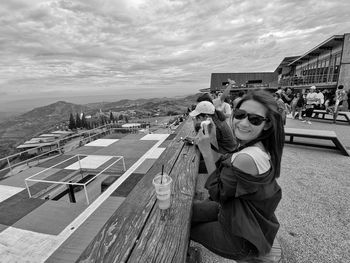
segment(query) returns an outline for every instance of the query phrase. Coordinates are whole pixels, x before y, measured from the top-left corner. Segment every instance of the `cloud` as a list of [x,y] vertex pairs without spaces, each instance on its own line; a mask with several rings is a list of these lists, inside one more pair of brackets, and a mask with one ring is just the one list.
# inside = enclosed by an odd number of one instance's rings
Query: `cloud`
[[201,88],[209,87],[211,72],[240,72],[273,71],[284,57],[302,54],[331,36],[348,32],[350,27],[350,20],[348,16],[350,5],[347,1],[328,1],[320,0],[292,1],[272,0],[267,2],[255,0],[249,1],[226,0],[218,1],[194,0],[107,0],[103,1],[91,0],[72,1],[68,0],[14,0],[0,2],[0,92],[5,92],[9,95],[27,94],[95,92],[99,93],[127,89],[138,86],[142,89],[160,88],[165,94],[180,87],[184,90],[196,92]]

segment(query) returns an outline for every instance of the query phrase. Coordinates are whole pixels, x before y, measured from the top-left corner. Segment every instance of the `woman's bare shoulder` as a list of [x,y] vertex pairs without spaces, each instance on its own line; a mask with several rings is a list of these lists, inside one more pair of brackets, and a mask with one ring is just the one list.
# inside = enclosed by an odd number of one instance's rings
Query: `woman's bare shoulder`
[[258,175],[259,173],[258,169],[254,160],[249,154],[245,153],[238,153],[232,163],[232,165],[238,168],[244,172],[253,175]]

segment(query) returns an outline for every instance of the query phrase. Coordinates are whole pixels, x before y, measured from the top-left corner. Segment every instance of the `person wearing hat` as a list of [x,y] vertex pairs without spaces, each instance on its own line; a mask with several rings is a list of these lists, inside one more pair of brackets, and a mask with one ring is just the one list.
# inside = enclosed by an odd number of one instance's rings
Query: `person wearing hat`
[[315,104],[316,106],[319,100],[319,99],[316,92],[316,87],[311,85],[310,90],[306,97],[305,114],[305,120],[301,121],[304,122],[305,122],[311,125],[312,124],[310,120],[314,110]]
[[[196,107],[189,115],[193,119],[194,129],[196,133],[204,126],[202,125],[208,125],[207,122],[210,122],[209,127],[211,127],[212,148],[218,152],[222,154],[226,153],[231,152],[235,149],[237,144],[234,136],[231,129],[227,123],[226,124],[225,118],[222,113],[217,111],[215,107],[211,101],[210,97],[208,98],[203,96],[198,99],[204,99],[198,103]],[[215,129],[212,128],[215,127]]]

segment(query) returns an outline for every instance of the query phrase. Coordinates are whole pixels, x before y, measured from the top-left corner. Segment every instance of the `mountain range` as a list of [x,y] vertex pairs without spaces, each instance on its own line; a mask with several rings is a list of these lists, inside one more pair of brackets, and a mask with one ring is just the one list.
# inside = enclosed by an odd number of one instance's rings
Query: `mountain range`
[[70,103],[63,101],[59,101],[46,106],[35,108],[32,110],[23,114],[15,116],[11,116],[0,120],[0,158],[7,156],[15,152],[15,147],[21,144],[25,141],[40,134],[49,132],[56,129],[57,124],[68,121],[71,113],[75,116],[75,114],[83,112],[87,115],[93,114],[101,110],[105,112],[112,111],[116,112],[130,109],[141,111],[145,113],[154,111],[154,109],[159,109],[159,111],[165,115],[168,111],[175,112],[185,112],[189,106],[195,102],[199,94],[195,94],[182,98],[160,98],[144,99],[130,100],[126,99],[114,102],[105,102],[91,103],[82,105]]

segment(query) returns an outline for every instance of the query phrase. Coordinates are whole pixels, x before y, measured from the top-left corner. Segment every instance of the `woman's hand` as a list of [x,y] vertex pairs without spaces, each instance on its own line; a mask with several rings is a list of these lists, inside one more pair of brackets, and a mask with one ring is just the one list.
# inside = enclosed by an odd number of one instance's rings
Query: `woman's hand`
[[199,149],[203,157],[208,173],[211,174],[216,168],[215,163],[218,159],[221,156],[217,153],[211,150],[211,144],[215,145],[217,147],[216,135],[215,128],[216,130],[214,123],[211,122],[212,127],[211,132],[209,132],[208,125],[203,125],[203,126],[199,131],[195,139],[195,142]]
[[203,155],[208,153],[211,152],[211,144],[217,148],[218,150],[218,145],[216,135],[216,127],[213,121],[209,117],[210,123],[211,124],[206,124],[201,126],[201,128],[198,133],[195,141]]
[[195,142],[202,154],[203,155],[204,155],[211,151],[210,142],[211,140],[208,128],[208,125],[203,125],[199,131],[195,139]]

